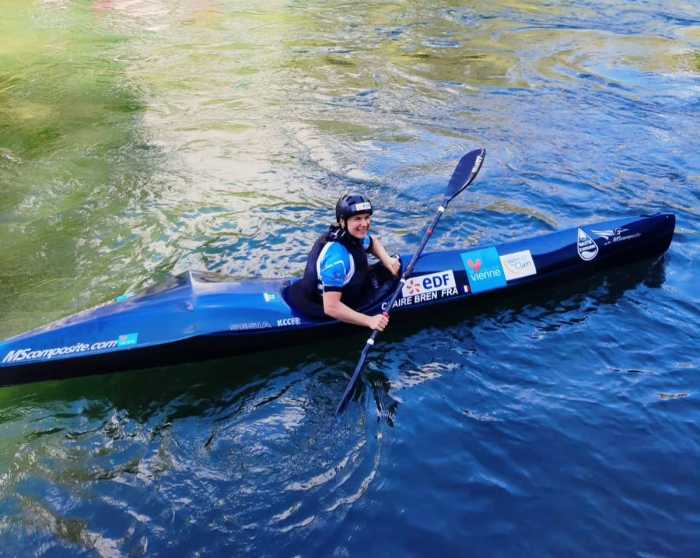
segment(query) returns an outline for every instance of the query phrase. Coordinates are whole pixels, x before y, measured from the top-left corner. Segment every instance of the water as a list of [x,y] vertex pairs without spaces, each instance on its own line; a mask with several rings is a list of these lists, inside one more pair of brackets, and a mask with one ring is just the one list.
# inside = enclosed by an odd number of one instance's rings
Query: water
[[285,277],[302,271],[306,250],[328,221],[335,199],[346,190],[362,190],[381,206],[374,227],[388,247],[409,253],[429,215],[427,199],[441,190],[460,154],[482,145],[489,149],[486,164],[474,188],[452,204],[431,244],[436,249],[508,240],[621,215],[672,210],[678,217],[677,233],[666,257],[565,286],[393,326],[374,351],[362,396],[339,421],[332,415],[364,336],[285,351],[149,371],[0,389],[0,554],[50,556],[387,556],[696,556],[700,554],[700,438],[698,310],[700,59],[700,9],[692,2],[470,2],[305,2],[271,3],[125,0],[28,2],[5,0],[0,27],[0,335],[6,337],[192,268],[237,276]]

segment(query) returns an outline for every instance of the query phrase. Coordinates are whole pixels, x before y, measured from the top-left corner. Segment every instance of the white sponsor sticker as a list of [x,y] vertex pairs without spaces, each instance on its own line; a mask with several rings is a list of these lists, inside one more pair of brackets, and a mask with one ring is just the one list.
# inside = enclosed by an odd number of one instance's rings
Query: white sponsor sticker
[[371,204],[368,202],[359,202],[361,203],[354,204],[352,207],[353,212],[357,212],[368,211],[371,209]]
[[402,289],[402,296],[406,297],[434,291],[440,291],[448,289],[456,288],[456,285],[452,269],[440,272],[412,277],[408,278]]
[[530,250],[524,250],[518,252],[507,254],[500,256],[500,261],[504,271],[506,280],[512,280],[537,274],[535,265]]

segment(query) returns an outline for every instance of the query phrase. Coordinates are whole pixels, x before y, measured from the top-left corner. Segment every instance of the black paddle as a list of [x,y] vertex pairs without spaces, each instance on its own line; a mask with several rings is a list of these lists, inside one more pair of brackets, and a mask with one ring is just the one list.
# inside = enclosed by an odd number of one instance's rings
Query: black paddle
[[[398,298],[407,279],[410,275],[440,219],[450,202],[470,185],[476,177],[482,165],[485,155],[485,149],[481,148],[468,153],[462,157],[454,171],[448,184],[442,204],[438,206],[436,213],[431,223],[427,228],[418,249],[403,272],[399,283],[387,303],[385,314],[388,316],[394,303]],[[367,340],[352,376],[336,409],[336,415],[343,412],[353,393],[356,384],[366,362],[368,354],[375,341],[379,331],[375,329]]]

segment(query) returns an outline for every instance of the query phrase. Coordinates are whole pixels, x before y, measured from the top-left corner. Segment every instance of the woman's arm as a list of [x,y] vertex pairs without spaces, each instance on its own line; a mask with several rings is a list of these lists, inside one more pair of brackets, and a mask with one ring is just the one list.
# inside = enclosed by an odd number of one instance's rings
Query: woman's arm
[[333,318],[346,323],[362,326],[381,331],[383,331],[388,323],[388,317],[383,314],[379,314],[372,316],[367,315],[356,311],[344,304],[341,300],[341,292],[333,291],[323,293],[323,305],[324,313]]
[[396,258],[392,258],[386,251],[379,239],[373,236],[372,241],[371,253],[376,256],[385,267],[396,277],[398,277],[401,268],[400,261]]

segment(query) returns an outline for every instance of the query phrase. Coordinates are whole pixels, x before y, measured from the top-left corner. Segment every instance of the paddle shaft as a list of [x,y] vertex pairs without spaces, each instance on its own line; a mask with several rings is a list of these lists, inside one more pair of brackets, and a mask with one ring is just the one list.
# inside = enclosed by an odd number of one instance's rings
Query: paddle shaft
[[[400,295],[407,278],[411,274],[427,243],[431,237],[451,198],[447,197],[444,201],[438,208],[434,217],[424,234],[418,249],[415,253],[403,272],[399,283],[388,300],[384,314],[388,317],[394,303]],[[371,335],[366,341],[355,369],[339,403],[336,409],[336,415],[341,414],[349,401],[358,379],[365,365],[370,348],[374,345],[375,340],[379,333],[379,330],[373,330]]]
[[[384,314],[388,317],[395,302],[402,291],[407,279],[412,272],[426,245],[433,233],[441,217],[450,202],[473,182],[482,166],[486,150],[482,148],[469,152],[461,158],[449,181],[443,202],[438,208],[432,221],[426,229],[420,244],[402,275],[399,283],[389,299]],[[358,379],[364,367],[369,352],[374,343],[379,331],[375,329],[364,345],[359,361],[336,409],[336,415],[341,414],[351,397]]]

